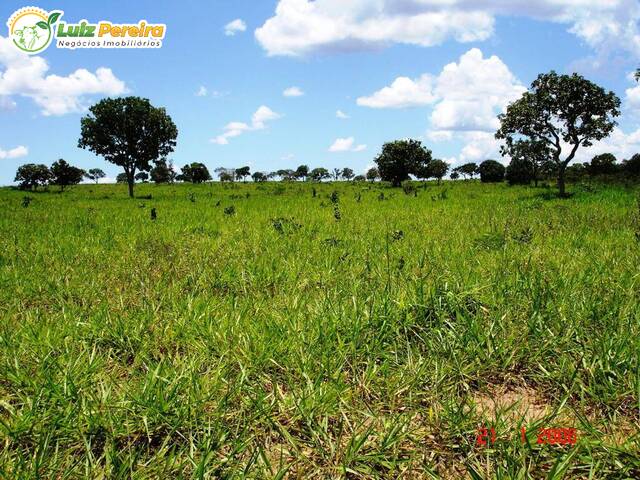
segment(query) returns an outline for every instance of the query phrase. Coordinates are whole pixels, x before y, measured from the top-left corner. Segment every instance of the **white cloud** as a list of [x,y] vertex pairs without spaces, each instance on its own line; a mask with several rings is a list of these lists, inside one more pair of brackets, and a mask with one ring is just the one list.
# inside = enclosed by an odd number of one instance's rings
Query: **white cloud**
[[586,162],[591,160],[594,156],[605,153],[613,153],[619,161],[629,158],[635,154],[640,152],[640,128],[628,134],[618,127],[613,130],[610,136],[601,141],[593,143],[593,146],[586,148],[582,147],[577,151],[575,162]]
[[239,136],[246,132],[251,131],[261,130],[266,128],[266,123],[277,119],[281,118],[281,115],[275,112],[265,105],[259,107],[252,117],[252,121],[250,125],[243,122],[231,122],[224,127],[224,133],[210,140],[213,143],[220,145],[225,145],[229,144],[229,139]]
[[275,112],[268,107],[263,105],[256,111],[252,117],[253,129],[261,129],[265,128],[264,122],[275,120],[281,118],[281,115]]
[[329,148],[329,152],[358,152],[362,151],[366,149],[366,145],[361,144],[356,146],[354,137],[349,137],[347,138],[339,138],[335,140],[333,144]]
[[640,83],[636,82],[635,77],[635,72],[633,72],[627,77],[637,85],[629,88],[625,90],[626,98],[625,96],[626,106],[635,112],[640,112]]
[[340,110],[337,110],[336,113],[336,117],[340,119],[349,119],[350,117],[346,114]]
[[237,33],[246,31],[247,27],[245,22],[241,19],[235,19],[224,26],[225,35],[229,36],[233,36]]
[[28,155],[28,148],[21,145],[7,151],[0,148],[0,159],[11,159],[23,157]]
[[426,74],[415,80],[405,77],[399,77],[393,81],[390,86],[382,88],[370,96],[357,98],[357,104],[361,106],[373,108],[403,108],[428,105],[434,102],[437,98],[433,92],[433,76]]
[[638,25],[640,17],[640,3],[635,0],[524,0],[495,1],[475,0],[279,0],[274,15],[255,31],[256,38],[269,55],[288,55],[297,56],[320,52],[331,52],[382,47],[395,43],[429,46],[437,45],[451,39],[461,42],[473,42],[485,40],[493,34],[496,16],[525,17],[568,25],[568,30],[596,49],[610,49],[615,48],[632,52],[636,56],[640,56],[640,35]]
[[281,160],[285,161],[289,161],[294,159],[295,157],[295,155],[291,153],[290,153],[281,157]]
[[438,76],[426,74],[415,80],[400,76],[390,86],[385,87],[368,97],[362,97],[357,100],[358,105],[374,108],[402,108],[433,104],[428,137],[435,141],[451,140],[456,132],[495,132],[498,127],[497,115],[503,111],[509,103],[519,98],[526,89],[497,55],[485,58],[479,49],[473,48],[461,56],[459,61],[446,65]]
[[304,93],[300,88],[296,86],[293,86],[288,88],[283,91],[283,96],[288,97],[300,97],[304,95]]
[[480,49],[474,48],[462,55],[457,63],[447,64],[438,77],[435,93],[439,100],[435,106],[431,116],[431,129],[435,131],[453,132],[460,131],[472,131],[495,132],[500,125],[496,115],[505,110],[506,106],[520,97],[526,90],[497,55],[485,59]]
[[37,105],[41,107],[43,115],[61,115],[73,112],[82,112],[86,107],[86,97],[90,95],[117,95],[125,93],[127,89],[124,82],[115,77],[111,69],[102,67],[92,73],[85,69],[79,69],[67,76],[61,76],[53,74],[46,75],[49,69],[49,65],[44,58],[36,56],[29,56],[21,52],[14,47],[9,39],[0,36],[0,66],[2,70],[0,74],[0,97],[19,95],[33,99]]
[[464,143],[457,162],[481,161],[490,158],[499,158],[499,143],[493,136],[499,125],[497,115],[505,110],[508,104],[519,98],[526,89],[518,80],[500,58],[496,56],[485,58],[479,49],[473,48],[461,56],[458,61],[447,64],[437,76],[425,74],[415,80],[404,77],[397,78],[391,85],[380,90],[371,96],[358,99],[359,105],[375,108],[401,108],[433,104],[426,138],[436,142],[442,142],[456,140]]
[[207,96],[208,92],[207,88],[204,86],[200,86],[196,93],[195,94],[196,96],[201,97]]
[[500,154],[500,150],[501,141],[495,139],[494,133],[477,131],[475,132],[466,132],[460,135],[461,139],[466,142],[458,158],[458,163],[462,164],[469,162],[481,162],[488,159],[493,159],[504,162],[505,161]]

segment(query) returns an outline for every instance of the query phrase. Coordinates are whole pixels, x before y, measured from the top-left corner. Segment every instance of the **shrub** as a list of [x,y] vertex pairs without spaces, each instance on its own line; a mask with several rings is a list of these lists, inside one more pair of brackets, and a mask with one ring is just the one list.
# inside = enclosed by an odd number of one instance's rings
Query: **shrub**
[[529,185],[534,177],[534,164],[529,160],[521,158],[513,158],[506,169],[505,176],[509,185]]
[[500,163],[494,160],[484,160],[479,166],[478,170],[481,178],[481,182],[486,183],[497,182],[501,182],[504,180],[505,172],[505,167]]

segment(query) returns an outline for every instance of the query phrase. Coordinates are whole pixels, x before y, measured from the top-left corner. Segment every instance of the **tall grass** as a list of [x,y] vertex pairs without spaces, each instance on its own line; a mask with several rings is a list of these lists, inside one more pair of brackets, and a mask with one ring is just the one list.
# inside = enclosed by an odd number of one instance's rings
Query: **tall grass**
[[[11,478],[526,478],[632,478],[640,476],[640,276],[638,190],[606,186],[580,190],[569,200],[557,199],[542,189],[446,182],[417,189],[417,197],[375,184],[319,184],[303,184],[138,186],[138,200],[126,199],[126,186],[80,186],[64,193],[31,193],[26,206],[23,192],[0,189],[0,477]],[[497,391],[534,392],[549,414],[532,422],[499,409],[489,414],[477,407],[480,394]],[[578,427],[578,446],[564,447],[537,445],[535,426]],[[479,426],[495,427],[500,439],[491,449],[477,448],[475,435]],[[531,431],[527,443],[520,440],[521,425]]]

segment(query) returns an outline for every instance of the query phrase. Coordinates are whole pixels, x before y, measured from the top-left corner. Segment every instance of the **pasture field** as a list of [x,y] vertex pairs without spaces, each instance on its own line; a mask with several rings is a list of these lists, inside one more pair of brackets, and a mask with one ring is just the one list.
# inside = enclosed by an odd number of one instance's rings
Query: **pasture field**
[[[125,185],[80,185],[62,193],[0,189],[0,478],[408,478],[640,478],[640,217],[637,188],[599,185],[572,186],[573,198],[559,200],[548,189],[461,182],[430,183],[408,194],[379,184],[269,183],[261,184],[137,185],[136,199],[128,199]],[[541,427],[577,428],[577,445],[537,444]],[[496,441],[486,447],[477,444],[477,431],[483,427],[495,429]]]

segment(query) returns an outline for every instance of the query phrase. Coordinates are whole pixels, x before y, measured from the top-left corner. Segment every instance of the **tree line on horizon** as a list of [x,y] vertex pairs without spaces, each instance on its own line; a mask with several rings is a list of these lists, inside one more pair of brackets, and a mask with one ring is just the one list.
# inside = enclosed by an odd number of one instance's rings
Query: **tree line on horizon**
[[[494,137],[504,142],[500,154],[511,159],[507,167],[495,160],[486,160],[479,164],[469,162],[452,169],[450,179],[479,177],[484,182],[499,182],[506,179],[509,184],[525,184],[555,178],[561,196],[566,196],[566,182],[582,178],[586,175],[612,174],[620,172],[634,176],[640,175],[640,153],[619,164],[611,153],[596,155],[589,164],[570,164],[581,147],[588,147],[608,136],[616,125],[615,117],[620,115],[620,98],[579,75],[560,75],[553,71],[538,76],[521,98],[508,105],[505,113],[499,115],[500,127]],[[204,163],[196,162],[183,166],[178,174],[166,157],[175,149],[178,130],[164,108],[153,107],[148,99],[136,97],[104,98],[89,109],[89,114],[81,119],[81,134],[77,147],[89,150],[123,169],[117,178],[118,182],[127,183],[132,198],[135,183],[151,181],[158,183],[184,182],[201,183],[211,181],[212,177]],[[296,170],[284,169],[273,172],[251,172],[248,166],[232,169],[220,167],[214,170],[221,182],[245,181],[248,176],[258,183],[278,178],[285,181],[301,180],[306,181],[340,180],[373,181],[380,179],[391,183],[394,188],[411,179],[437,179],[439,184],[449,171],[449,165],[442,160],[433,158],[432,153],[419,140],[405,139],[385,143],[375,159],[376,167],[370,169],[363,175],[356,175],[350,167],[330,170],[322,167],[312,168],[301,164]],[[32,189],[40,185],[57,184],[63,189],[87,178],[97,182],[106,175],[100,169],[82,170],[60,159],[51,166],[29,164],[19,167],[15,180],[21,188]],[[563,149],[569,150],[563,157]]]

